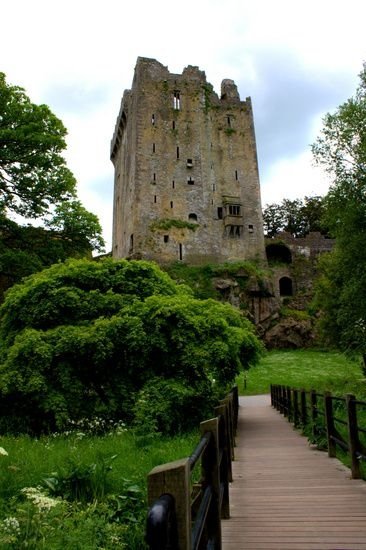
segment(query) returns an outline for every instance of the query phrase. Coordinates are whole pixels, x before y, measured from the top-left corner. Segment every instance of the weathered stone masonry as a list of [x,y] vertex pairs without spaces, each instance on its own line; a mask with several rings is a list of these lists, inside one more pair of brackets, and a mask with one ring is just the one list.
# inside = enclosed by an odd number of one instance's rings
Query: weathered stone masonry
[[171,74],[165,66],[153,59],[138,58],[131,90],[125,90],[111,146],[111,158],[115,168],[113,238],[113,256],[118,258],[131,256],[165,262],[180,260],[193,264],[231,260],[264,259],[265,255],[256,146],[250,97],[241,102],[236,86],[232,80],[223,80],[220,99],[206,80],[205,72],[189,65],[181,74]]

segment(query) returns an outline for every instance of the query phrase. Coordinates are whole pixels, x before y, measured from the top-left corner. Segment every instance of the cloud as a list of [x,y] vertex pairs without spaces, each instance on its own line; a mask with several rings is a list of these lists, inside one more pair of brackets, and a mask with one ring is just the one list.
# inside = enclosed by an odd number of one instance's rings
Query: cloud
[[327,193],[329,186],[329,181],[322,170],[314,167],[312,156],[309,150],[299,155],[293,157],[283,158],[272,164],[261,181],[262,206],[273,203],[277,203],[281,202],[283,198],[293,199],[316,195],[323,195]]

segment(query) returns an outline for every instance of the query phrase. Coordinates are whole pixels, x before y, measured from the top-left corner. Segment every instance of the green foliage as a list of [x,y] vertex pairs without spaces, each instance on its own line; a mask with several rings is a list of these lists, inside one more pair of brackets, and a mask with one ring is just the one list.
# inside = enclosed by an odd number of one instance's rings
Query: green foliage
[[69,255],[75,256],[76,251],[81,255],[94,250],[99,252],[103,251],[105,243],[101,235],[102,230],[99,222],[97,216],[87,211],[78,200],[59,203],[56,207],[55,211],[51,219],[46,222],[46,226],[51,230],[56,231],[56,235],[63,241],[68,242],[71,250]]
[[[6,549],[24,549],[28,548],[54,550],[65,548],[95,550],[99,548],[110,550],[117,547],[138,550],[145,548],[143,540],[147,509],[146,486],[146,476],[153,466],[190,455],[200,436],[194,433],[169,439],[161,437],[142,449],[136,443],[136,439],[132,432],[111,430],[103,437],[87,436],[76,429],[72,432],[33,439],[26,437],[2,437],[0,443],[8,452],[7,456],[0,455],[0,547]],[[45,488],[44,478],[52,478],[52,472],[57,472],[63,489],[62,496],[57,496]],[[99,484],[97,501],[87,502],[95,488],[95,471],[98,465],[107,472],[101,476],[105,482]],[[74,500],[76,486],[84,484],[83,470],[86,470],[88,498],[84,499],[85,493],[81,492],[81,501]],[[111,465],[109,459],[115,455]]]
[[[23,277],[59,261],[63,261],[68,257],[80,257],[91,256],[92,250],[102,251],[104,244],[101,234],[101,227],[95,215],[88,212],[76,198],[76,180],[68,168],[62,154],[66,146],[66,130],[61,121],[44,105],[38,106],[30,102],[23,89],[6,83],[4,74],[0,73],[0,265],[1,269],[0,282],[0,301],[5,290]],[[8,218],[9,211],[28,218],[38,218],[48,228],[19,225]]]
[[[54,219],[58,220],[57,231],[55,222],[53,230],[29,225],[22,226],[7,218],[0,215],[0,231],[1,235],[0,244],[0,300],[3,292],[23,278],[55,263],[65,260],[70,257],[91,257],[92,248],[100,250],[103,245],[99,223],[94,215],[87,213],[76,200],[68,206],[70,217],[68,222],[67,215],[61,215],[61,206],[57,208]],[[75,223],[71,222],[73,217],[72,211],[76,217]],[[76,214],[80,206],[80,217]],[[64,219],[64,226],[62,227],[62,219]],[[48,222],[50,227],[54,222]],[[75,203],[77,208],[73,210]],[[90,225],[88,221],[90,215]]]
[[198,224],[196,223],[192,223],[177,219],[163,219],[152,222],[150,226],[151,231],[164,230],[168,230],[172,228],[184,229],[188,229],[192,231],[196,231]]
[[207,114],[212,106],[212,102],[211,100],[213,92],[213,87],[211,84],[207,83],[202,86],[202,87],[204,94],[204,112]]
[[84,464],[77,460],[69,459],[66,467],[51,474],[51,476],[43,479],[43,484],[52,496],[61,497],[66,500],[80,502],[84,503],[103,500],[108,490],[108,484],[107,477],[112,468],[111,463],[116,458],[116,454],[108,457],[97,456],[97,460],[91,464]]
[[236,130],[233,128],[230,127],[225,129],[225,134],[228,136],[230,136],[236,133]]
[[282,307],[280,313],[282,317],[289,317],[295,319],[299,321],[306,321],[310,319],[311,319],[311,315],[306,311],[293,309],[285,307]]
[[297,199],[293,200],[285,199],[279,204],[271,204],[266,206],[263,212],[264,230],[267,237],[274,237],[283,231],[291,233],[294,237],[303,237],[308,233],[312,231],[318,231],[326,234],[328,230],[324,217],[325,208],[324,203],[324,198],[319,196],[305,196],[304,199]]
[[209,380],[191,386],[182,380],[154,378],[146,383],[140,391],[135,404],[135,422],[137,433],[144,435],[162,432],[171,435],[194,429],[203,419],[212,415],[213,408],[218,399],[214,389],[214,385]]
[[261,351],[261,346],[249,321],[232,307],[211,300],[199,301],[193,298],[188,288],[177,285],[155,265],[147,262],[105,259],[99,262],[73,260],[57,265],[30,277],[21,285],[14,286],[8,293],[0,312],[0,336],[2,343],[0,371],[0,425],[2,430],[38,432],[63,427],[71,420],[77,420],[83,417],[103,416],[112,419],[131,419],[133,407],[138,391],[153,377],[173,378],[183,381],[194,388],[215,378],[218,384],[223,386],[234,379],[240,368],[255,363]]
[[237,261],[235,262],[226,262],[222,264],[206,264],[199,266],[193,266],[185,264],[182,262],[175,262],[169,265],[163,267],[176,282],[187,284],[193,291],[195,297],[201,299],[213,298],[220,299],[220,294],[214,287],[213,280],[218,277],[233,277],[243,291],[251,278],[256,278],[260,287],[263,283],[265,273],[257,266],[253,263],[248,261]]
[[31,102],[22,88],[7,84],[4,73],[0,73],[0,210],[9,209],[19,214],[30,217],[38,217],[48,212],[50,205],[70,199],[75,196],[75,179],[66,166],[65,160],[61,155],[66,146],[65,138],[66,130],[62,123],[50,110],[46,105],[36,105]]
[[314,159],[326,169],[333,182],[326,199],[326,217],[331,233],[336,239],[336,248],[320,263],[321,278],[318,284],[316,302],[322,311],[322,328],[330,342],[347,351],[366,352],[366,238],[366,124],[366,69],[364,68],[360,76],[360,83],[355,95],[339,107],[336,112],[325,117],[321,135],[313,146]]

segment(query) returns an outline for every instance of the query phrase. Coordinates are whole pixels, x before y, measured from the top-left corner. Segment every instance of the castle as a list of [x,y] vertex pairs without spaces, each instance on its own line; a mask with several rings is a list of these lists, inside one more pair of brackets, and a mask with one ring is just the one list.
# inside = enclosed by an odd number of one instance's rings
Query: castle
[[138,57],[131,90],[125,90],[111,145],[111,159],[115,167],[114,190],[113,236],[112,253],[115,258],[131,257],[155,260],[161,263],[179,260],[191,264],[265,258],[265,254],[257,157],[252,108],[250,98],[241,101],[235,83],[227,79],[222,81],[220,99],[206,79],[205,73],[194,66],[185,67],[182,74],[171,74],[165,66],[153,59]]

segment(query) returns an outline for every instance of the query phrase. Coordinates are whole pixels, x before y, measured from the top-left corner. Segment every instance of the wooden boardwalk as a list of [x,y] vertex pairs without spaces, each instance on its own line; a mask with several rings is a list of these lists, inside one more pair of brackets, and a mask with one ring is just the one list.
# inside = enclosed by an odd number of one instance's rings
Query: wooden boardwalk
[[270,396],[240,397],[239,423],[233,468],[234,483],[230,486],[231,520],[222,520],[223,538],[223,550],[366,550],[366,481],[350,480],[350,471],[337,460],[328,458],[327,453],[318,451],[308,445],[306,438],[298,434],[287,420],[270,406]]

